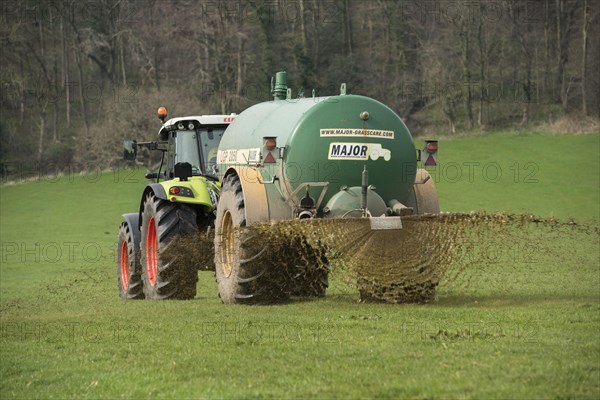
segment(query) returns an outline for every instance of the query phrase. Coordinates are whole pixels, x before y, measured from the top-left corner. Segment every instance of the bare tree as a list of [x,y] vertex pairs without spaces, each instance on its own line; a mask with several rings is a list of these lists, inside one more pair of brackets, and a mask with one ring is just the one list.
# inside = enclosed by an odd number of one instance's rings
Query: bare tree
[[581,72],[582,102],[582,112],[585,116],[588,114],[587,97],[587,68],[588,46],[589,15],[589,0],[584,0],[583,9],[582,37],[582,49]]
[[466,118],[467,129],[472,129],[473,125],[473,111],[472,100],[473,96],[472,91],[472,75],[471,71],[472,55],[472,46],[471,42],[472,38],[472,31],[471,27],[472,23],[471,18],[471,14],[469,9],[470,3],[463,1],[458,3],[463,10],[462,15],[454,20],[454,26],[457,31],[460,42],[463,81],[465,93],[464,94],[464,103]]
[[568,91],[570,88],[565,78],[565,67],[569,59],[569,54],[568,50],[570,41],[570,34],[572,29],[574,16],[577,3],[566,0],[556,0],[556,34],[557,62],[556,77],[558,94],[557,101],[562,104],[563,112],[567,112],[568,100]]

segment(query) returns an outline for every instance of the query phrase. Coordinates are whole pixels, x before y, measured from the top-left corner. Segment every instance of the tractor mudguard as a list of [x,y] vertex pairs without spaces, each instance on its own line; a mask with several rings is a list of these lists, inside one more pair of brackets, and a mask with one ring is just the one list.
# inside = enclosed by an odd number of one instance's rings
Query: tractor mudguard
[[150,183],[146,188],[144,192],[144,196],[145,195],[150,192],[149,188],[150,189],[154,192],[155,196],[160,199],[167,200],[167,195],[165,190],[163,186],[159,183]]
[[141,231],[141,224],[142,220],[141,216],[143,211],[144,206],[144,202],[146,198],[149,193],[153,193],[158,198],[165,200],[167,199],[165,190],[160,183],[152,183],[147,185],[141,197],[140,205],[138,215],[137,231]]
[[141,236],[140,225],[140,217],[139,213],[128,213],[122,215],[122,216],[129,227],[131,232],[133,233],[134,243],[139,244]]

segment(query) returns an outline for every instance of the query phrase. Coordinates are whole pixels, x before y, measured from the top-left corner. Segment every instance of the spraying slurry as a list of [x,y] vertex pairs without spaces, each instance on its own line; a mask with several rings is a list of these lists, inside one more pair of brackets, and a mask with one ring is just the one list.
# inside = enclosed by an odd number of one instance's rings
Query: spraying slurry
[[[445,213],[444,214],[403,217],[403,230],[371,230],[369,220],[359,218],[330,220],[322,219],[279,221],[240,228],[235,235],[252,256],[246,262],[258,266],[271,265],[267,270],[275,298],[301,294],[296,292],[296,281],[301,275],[304,286],[314,287],[316,293],[327,285],[338,290],[357,293],[362,302],[421,303],[432,301],[438,288],[460,292],[472,290],[471,286],[483,281],[500,290],[508,290],[509,283],[491,267],[500,265],[517,279],[525,272],[517,269],[525,267],[531,269],[555,268],[567,262],[577,262],[577,252],[552,244],[558,239],[568,245],[577,242],[598,242],[598,227],[521,214]],[[214,248],[212,238],[202,234],[201,246],[185,246],[201,250],[190,256],[206,265],[213,258]]]

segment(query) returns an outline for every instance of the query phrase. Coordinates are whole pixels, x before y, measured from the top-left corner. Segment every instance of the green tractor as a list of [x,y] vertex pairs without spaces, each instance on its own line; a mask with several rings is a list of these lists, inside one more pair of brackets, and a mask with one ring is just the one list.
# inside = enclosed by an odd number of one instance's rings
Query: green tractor
[[198,265],[191,260],[187,260],[175,251],[169,251],[177,238],[197,234],[214,226],[214,216],[220,189],[217,173],[216,159],[219,143],[227,126],[235,119],[235,114],[229,115],[194,116],[166,120],[168,111],[162,106],[157,113],[163,124],[158,133],[158,140],[149,142],[125,141],[124,158],[135,161],[138,149],[145,148],[163,153],[158,172],[147,173],[146,178],[153,180],[143,191],[138,212],[123,215],[124,220],[119,227],[117,247],[117,274],[120,297],[126,299],[193,299],[196,291]]

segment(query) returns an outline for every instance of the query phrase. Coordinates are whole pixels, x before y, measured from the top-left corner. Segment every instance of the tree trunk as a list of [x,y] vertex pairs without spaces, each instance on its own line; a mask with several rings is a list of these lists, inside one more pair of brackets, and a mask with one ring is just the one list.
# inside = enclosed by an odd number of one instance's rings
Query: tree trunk
[[301,37],[301,43],[303,51],[303,53],[306,57],[307,53],[307,34],[306,30],[305,11],[305,2],[304,0],[300,0],[299,2],[299,6],[300,10],[299,10]]
[[549,96],[550,88],[550,48],[550,0],[545,0],[544,15],[544,42],[545,46],[544,57],[544,74],[543,85],[544,95],[549,99],[553,98]]
[[582,111],[583,115],[588,116],[587,95],[587,66],[588,44],[589,13],[589,0],[584,0],[583,11],[583,18],[582,39],[583,43],[582,54],[582,66],[581,64],[582,72]]
[[300,31],[301,52],[302,56],[301,69],[298,70],[299,76],[299,86],[302,88],[306,88],[309,84],[312,78],[312,62],[310,62],[310,52],[309,52],[307,36],[306,4],[305,0],[300,0],[299,5]]
[[54,143],[60,142],[60,140],[58,136],[58,103],[54,101],[53,108],[53,142],[56,142]]
[[343,21],[343,32],[344,48],[346,52],[346,55],[352,55],[353,51],[352,34],[351,15],[349,11],[350,6],[349,4],[349,0],[344,0],[343,3],[342,15]]
[[236,89],[236,95],[238,99],[242,96],[243,81],[243,66],[242,62],[245,42],[244,38],[242,36],[238,36],[238,41],[237,62],[237,66]]
[[463,74],[464,81],[466,88],[465,101],[465,105],[467,121],[467,128],[472,130],[473,124],[473,119],[471,77],[470,64],[471,60],[470,49],[470,21],[465,17],[466,21],[464,21],[463,32],[462,54]]
[[[89,121],[88,117],[87,104],[84,91],[84,76],[82,62],[82,41],[79,30],[75,24],[75,20],[70,18],[69,21],[76,38],[75,49],[74,49],[76,65],[77,66],[79,82],[77,86],[79,90],[79,98],[82,111],[82,115],[86,134],[88,137],[90,133],[89,126]],[[69,85],[67,85],[67,90],[70,90]]]
[[373,49],[374,45],[373,36],[373,21],[370,11],[368,14],[367,20],[368,34],[368,50],[369,60],[373,60]]
[[478,43],[480,59],[480,66],[479,75],[480,81],[478,118],[477,122],[479,127],[482,128],[484,124],[483,121],[483,116],[484,102],[486,98],[485,88],[487,88],[485,71],[487,58],[487,53],[484,35],[484,28],[483,30],[484,22],[483,13],[485,12],[484,8],[483,3],[480,3],[479,12],[478,37]]
[[[152,45],[153,51],[151,63],[153,64],[152,67],[154,70],[155,85],[159,93],[161,89],[160,84],[161,84],[159,74],[159,62],[160,58],[158,52],[158,48],[163,44],[160,43],[161,37],[154,37],[151,43],[153,43]],[[154,16],[154,3],[152,3],[150,11],[150,26],[155,26],[156,22]]]
[[81,63],[81,57],[77,49],[75,52],[79,79],[79,86],[78,84],[80,102],[82,109],[82,115],[87,137],[90,134],[87,107],[84,90],[84,86],[83,69]]
[[569,32],[571,28],[572,19],[575,9],[573,3],[567,4],[566,5],[565,0],[556,0],[556,13],[557,45],[557,87],[558,93],[557,102],[562,103],[563,108],[563,112],[566,112],[568,107],[568,91],[571,89],[567,85],[565,77],[565,67],[568,60],[568,56]]
[[[514,3],[509,3],[509,8],[511,19],[512,36],[519,45],[520,52],[515,52],[516,57],[524,62],[524,68],[518,69],[524,69],[525,77],[520,89],[523,91],[523,97],[517,95],[515,98],[522,101],[522,117],[520,125],[523,126],[529,123],[530,108],[533,92],[533,84],[532,80],[533,74],[532,70],[533,60],[533,56],[530,45],[531,31],[531,24],[526,23],[522,24],[520,17],[520,8]],[[516,85],[515,90],[516,95],[521,92],[516,91],[519,89]],[[514,82],[521,82],[518,78]],[[514,65],[520,67],[522,64]]]
[[388,49],[391,49],[391,24],[388,23],[383,29],[384,33],[384,40],[386,52],[385,53],[385,62],[382,63],[381,67],[380,86],[379,93],[377,93],[377,97],[384,99],[386,94],[388,86],[388,81],[389,77],[388,68],[392,63],[391,56],[391,51]]
[[55,58],[54,63],[54,67],[53,90],[53,100],[52,104],[53,108],[53,142],[55,143],[59,141],[58,134],[58,95],[60,92],[59,85],[58,68],[57,61]]
[[65,93],[65,109],[66,127],[68,130],[71,126],[70,103],[71,99],[70,98],[69,70],[68,48],[67,43],[66,33],[64,21],[64,16],[65,15],[61,14],[60,24],[61,36],[62,58],[63,63],[62,66],[62,87]]
[[448,94],[443,101],[443,111],[449,124],[452,134],[456,133],[456,117],[454,101],[451,96],[453,94]]
[[[22,127],[24,122],[25,106],[25,100],[26,102],[23,82],[19,82],[19,127]],[[23,63],[21,59],[19,59],[19,66],[20,76],[22,77],[24,76],[24,72]]]
[[42,60],[45,58],[44,40],[43,23],[44,18],[40,18],[38,19],[39,27],[39,38],[40,52],[40,56]]
[[41,107],[40,114],[39,137],[38,141],[37,158],[39,165],[41,165],[43,158],[43,147],[45,127],[46,111],[47,103],[44,103]]
[[123,33],[122,33],[119,38],[120,38],[119,43],[120,41],[120,58],[121,66],[122,78],[122,82],[125,87],[127,86],[127,79],[125,65],[124,48],[124,44]]
[[314,0],[313,6],[312,19],[314,32],[313,49],[313,71],[318,71],[319,66],[320,52],[320,45],[319,41],[320,31],[320,23],[319,18],[321,18],[321,2],[318,0]]
[[[214,72],[214,78],[216,78],[217,84],[216,90],[220,93],[219,98],[220,113],[225,115],[226,111],[226,97],[224,81],[222,76],[223,72],[219,65],[219,55],[218,48],[221,44],[219,40],[215,40],[213,44],[214,48],[213,64]],[[224,51],[225,55],[228,51]]]
[[531,58],[526,55],[526,81],[523,85],[524,96],[523,111],[521,123],[522,127],[523,126],[529,123],[530,106],[531,102],[532,94],[532,77]]
[[112,83],[113,88],[118,85],[119,79],[119,70],[118,66],[119,60],[119,49],[120,37],[118,34],[118,25],[120,17],[120,11],[121,1],[117,1],[113,6],[108,14],[109,16],[107,24],[108,26],[108,34],[110,46],[109,75],[109,83]]
[[562,42],[562,20],[563,0],[556,0],[556,49],[557,59],[556,82],[556,86],[555,101],[558,103],[562,103],[562,92],[564,73],[563,51]]
[[[58,66],[59,60],[56,54],[52,59],[53,66],[52,73],[52,82],[48,84],[52,89],[51,97],[52,101],[52,139],[53,143],[58,142],[58,97],[61,92],[61,86],[59,74],[59,68]],[[49,28],[50,32],[49,36],[51,40],[53,54],[58,52],[57,45],[57,39],[55,31],[55,19],[52,13],[52,8],[48,8],[50,24]]]

